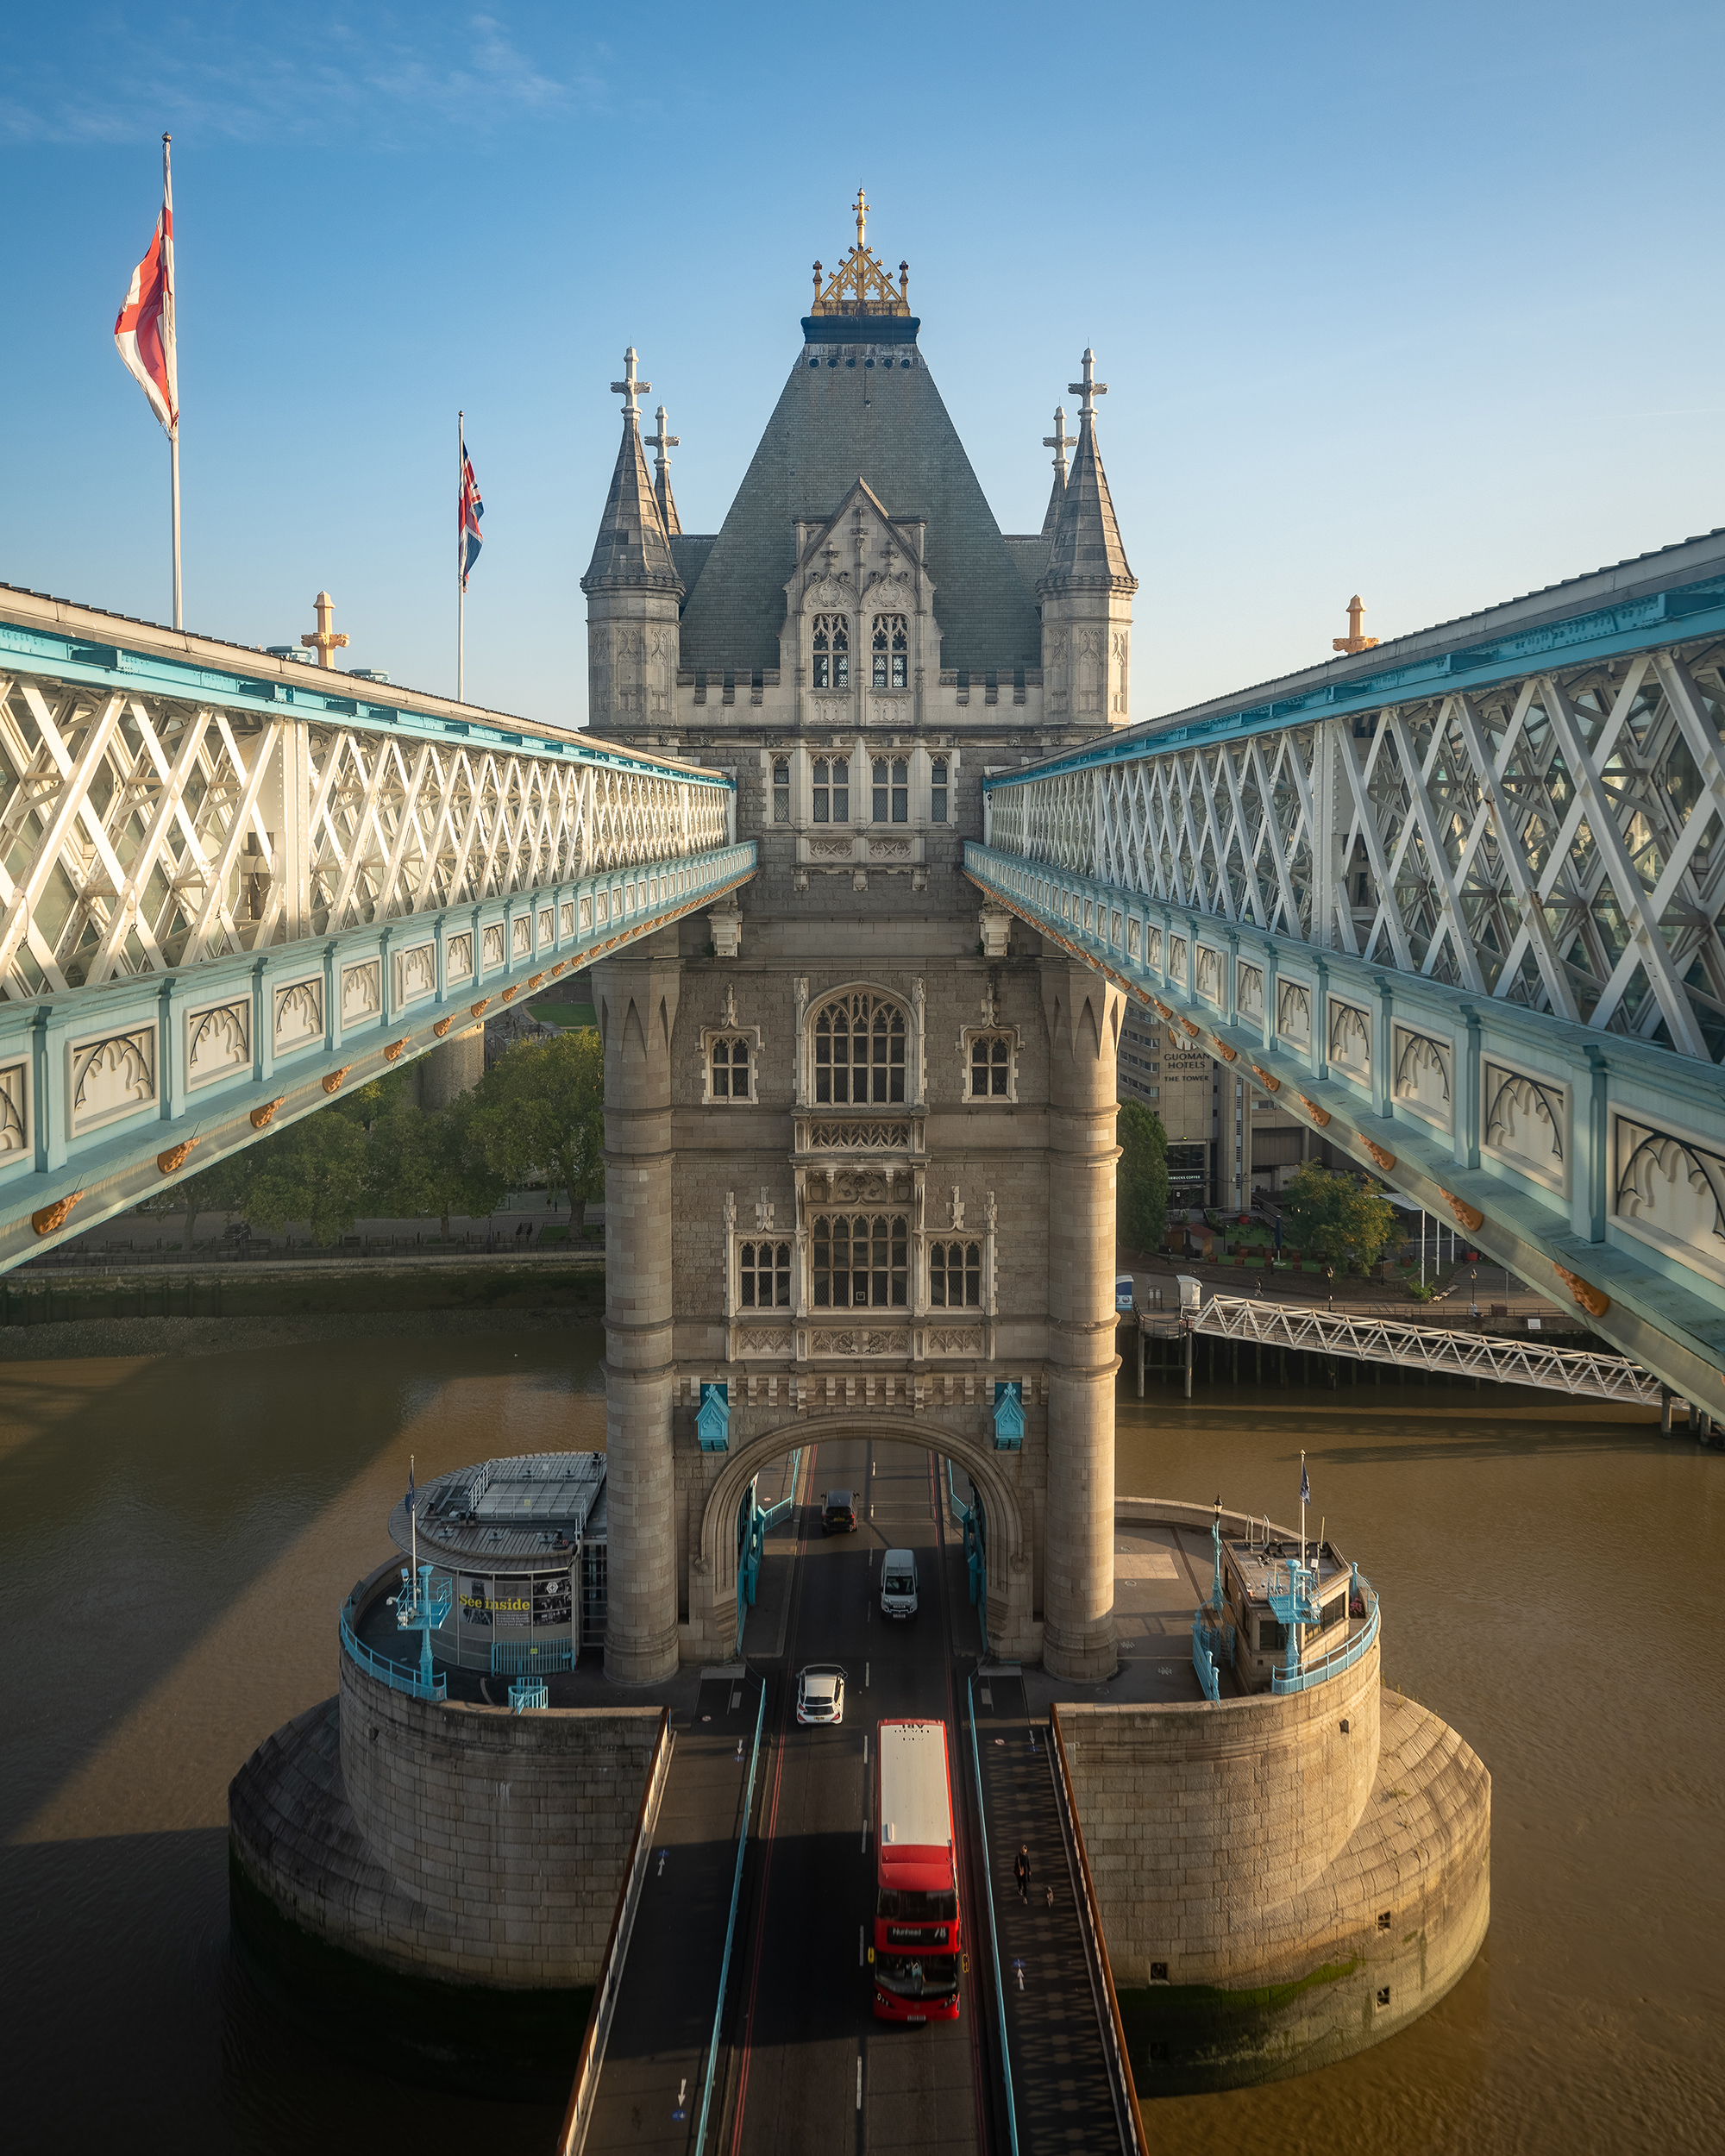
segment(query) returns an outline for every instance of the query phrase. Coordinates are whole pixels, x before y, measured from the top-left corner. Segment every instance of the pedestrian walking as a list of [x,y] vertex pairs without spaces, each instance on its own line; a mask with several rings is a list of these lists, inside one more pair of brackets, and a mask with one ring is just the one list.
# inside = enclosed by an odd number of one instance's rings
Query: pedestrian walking
[[1026,1844],[1021,1844],[1015,1862],[1015,1873],[1021,1901],[1028,1907],[1029,1889],[1032,1876],[1032,1866]]

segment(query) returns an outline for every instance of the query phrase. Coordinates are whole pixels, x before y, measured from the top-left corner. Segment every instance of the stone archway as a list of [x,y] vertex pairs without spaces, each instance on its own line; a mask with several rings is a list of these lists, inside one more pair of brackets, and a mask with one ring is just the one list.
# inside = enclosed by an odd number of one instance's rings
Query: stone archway
[[796,1449],[843,1438],[900,1444],[950,1459],[964,1471],[982,1497],[988,1521],[990,1563],[987,1612],[989,1639],[1001,1658],[1032,1662],[1039,1658],[1041,1626],[1032,1617],[1033,1557],[1027,1501],[1007,1477],[996,1454],[943,1427],[912,1418],[875,1411],[862,1418],[852,1413],[796,1415],[752,1437],[730,1454],[702,1500],[698,1537],[689,1552],[689,1650],[697,1659],[731,1658],[737,1635],[734,1564],[730,1557],[730,1527],[747,1483],[768,1463]]

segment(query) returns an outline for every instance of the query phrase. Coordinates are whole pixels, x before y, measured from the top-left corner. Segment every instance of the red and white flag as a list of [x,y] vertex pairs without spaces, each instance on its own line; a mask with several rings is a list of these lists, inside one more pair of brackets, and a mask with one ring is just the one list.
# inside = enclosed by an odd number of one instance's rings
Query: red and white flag
[[174,277],[172,191],[167,147],[164,141],[163,207],[149,248],[135,270],[115,327],[115,341],[123,363],[142,387],[154,411],[172,438],[177,435],[179,413],[174,321]]

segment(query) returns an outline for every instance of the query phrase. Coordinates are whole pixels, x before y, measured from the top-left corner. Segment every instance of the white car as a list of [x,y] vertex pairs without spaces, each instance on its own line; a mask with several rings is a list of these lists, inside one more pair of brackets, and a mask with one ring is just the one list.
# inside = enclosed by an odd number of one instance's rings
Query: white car
[[881,1585],[880,1605],[884,1617],[897,1620],[913,1619],[917,1615],[919,1577],[915,1552],[906,1548],[894,1548],[884,1551],[881,1562]]
[[837,1726],[844,1721],[844,1673],[838,1665],[811,1665],[799,1673],[796,1715],[799,1725]]

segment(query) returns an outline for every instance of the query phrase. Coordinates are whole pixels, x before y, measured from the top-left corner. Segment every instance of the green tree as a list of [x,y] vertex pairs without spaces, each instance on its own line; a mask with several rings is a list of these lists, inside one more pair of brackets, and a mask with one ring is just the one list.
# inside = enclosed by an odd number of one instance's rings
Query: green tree
[[1146,1251],[1160,1247],[1165,1232],[1170,1187],[1165,1131],[1157,1114],[1138,1101],[1122,1102],[1117,1118],[1117,1136],[1122,1150],[1117,1177],[1117,1232],[1121,1241],[1131,1249]]
[[382,1216],[440,1219],[442,1240],[448,1240],[452,1213],[481,1217],[496,1208],[505,1194],[505,1177],[488,1162],[475,1138],[472,1100],[464,1095],[439,1113],[424,1113],[409,1100],[398,1100],[376,1117],[367,1136],[367,1181],[376,1212]]
[[294,1221],[304,1221],[320,1245],[334,1243],[352,1226],[367,1196],[368,1138],[363,1125],[355,1119],[324,1110],[310,1114],[264,1140],[253,1150],[254,1169],[247,1198],[248,1219],[274,1232]]
[[244,1212],[251,1175],[250,1154],[244,1149],[166,1187],[140,1204],[136,1210],[146,1216],[169,1218],[183,1215],[182,1248],[189,1255],[194,1249],[197,1221],[203,1213]]
[[1363,1269],[1390,1240],[1394,1227],[1393,1209],[1381,1194],[1381,1187],[1369,1179],[1358,1182],[1348,1174],[1328,1171],[1314,1161],[1302,1163],[1289,1181],[1282,1201],[1293,1242],[1302,1250],[1332,1263],[1344,1263]]
[[536,1173],[544,1174],[549,1189],[567,1192],[572,1208],[603,1192],[604,1082],[602,1044],[596,1031],[571,1031],[548,1043],[524,1044],[509,1050],[486,1071],[470,1095],[468,1144],[477,1160],[507,1183],[518,1184]]

